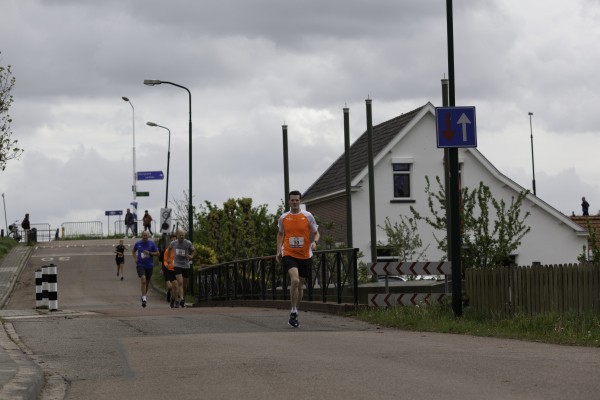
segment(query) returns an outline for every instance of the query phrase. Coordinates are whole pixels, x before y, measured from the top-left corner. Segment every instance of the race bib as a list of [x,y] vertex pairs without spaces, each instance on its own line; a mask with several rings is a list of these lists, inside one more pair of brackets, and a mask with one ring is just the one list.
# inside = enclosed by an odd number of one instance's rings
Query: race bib
[[183,257],[187,255],[187,253],[185,249],[175,249],[175,252],[176,256],[183,256]]
[[288,241],[289,243],[290,248],[303,248],[304,246],[304,237],[290,237]]

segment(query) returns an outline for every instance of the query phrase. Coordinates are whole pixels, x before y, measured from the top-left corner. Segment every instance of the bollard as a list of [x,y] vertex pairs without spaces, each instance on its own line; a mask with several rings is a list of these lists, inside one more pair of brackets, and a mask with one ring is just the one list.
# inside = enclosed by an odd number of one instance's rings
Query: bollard
[[58,301],[57,296],[58,298],[57,287],[57,268],[55,264],[51,264],[48,268],[48,305],[50,311],[58,311]]
[[36,294],[36,308],[41,308],[43,304],[42,297],[43,299],[42,288],[42,270],[38,268],[35,272]]
[[45,265],[42,268],[42,307],[48,307],[48,270],[49,266]]

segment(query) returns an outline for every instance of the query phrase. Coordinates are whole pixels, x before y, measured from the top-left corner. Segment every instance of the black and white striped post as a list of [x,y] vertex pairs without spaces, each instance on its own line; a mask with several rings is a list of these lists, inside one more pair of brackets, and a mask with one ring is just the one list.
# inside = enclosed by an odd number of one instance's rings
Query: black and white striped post
[[42,308],[47,308],[48,306],[48,265],[44,265],[43,267],[42,265]]
[[42,270],[36,270],[35,274],[36,280],[36,308],[47,308],[51,311],[58,311],[57,275],[57,268],[55,264],[51,264],[46,266],[42,266]]
[[51,264],[48,268],[48,305],[50,311],[58,311],[58,304],[57,281],[57,268],[55,264]]
[[35,272],[36,294],[36,308],[41,308],[43,305],[42,281],[42,270],[38,268]]

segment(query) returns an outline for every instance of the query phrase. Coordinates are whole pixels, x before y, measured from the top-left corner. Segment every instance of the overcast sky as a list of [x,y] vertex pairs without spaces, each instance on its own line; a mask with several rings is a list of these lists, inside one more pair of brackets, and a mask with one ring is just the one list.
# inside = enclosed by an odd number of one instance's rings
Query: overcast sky
[[[430,102],[441,107],[441,79],[448,74],[445,0],[347,0],[341,1],[235,0],[170,1],[146,0],[0,0],[0,65],[11,65],[16,82],[11,110],[13,136],[26,151],[19,161],[11,161],[0,175],[0,192],[4,193],[8,224],[30,212],[32,223],[49,223],[54,228],[71,221],[106,221],[105,210],[124,210],[131,202],[133,126],[135,130],[137,171],[166,171],[168,131],[146,126],[148,120],[171,129],[171,158],[169,200],[181,199],[188,186],[188,92],[171,85],[144,86],[144,78],[170,81],[189,88],[192,94],[193,148],[193,193],[195,205],[208,201],[219,204],[229,198],[252,197],[256,205],[267,204],[273,212],[283,197],[282,124],[288,124],[291,189],[306,190],[343,151],[343,106],[350,107],[352,141],[366,130],[364,99],[373,98],[373,121],[375,125]],[[530,190],[532,170],[529,112],[532,112],[537,195],[565,214],[581,213],[581,196],[587,196],[592,214],[600,210],[599,126],[600,118],[600,2],[596,0],[526,0],[484,1],[454,1],[456,104],[477,107],[478,149],[504,174]],[[150,191],[150,197],[138,198],[140,210],[149,209],[156,219],[165,202],[165,181],[138,181],[138,191]],[[134,110],[121,97],[130,98]]]

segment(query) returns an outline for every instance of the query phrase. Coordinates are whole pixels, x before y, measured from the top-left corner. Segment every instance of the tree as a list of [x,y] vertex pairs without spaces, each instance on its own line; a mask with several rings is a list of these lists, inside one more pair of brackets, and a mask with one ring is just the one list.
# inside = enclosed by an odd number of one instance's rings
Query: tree
[[6,163],[10,160],[18,158],[22,154],[23,150],[17,147],[18,141],[11,138],[12,134],[10,125],[12,120],[8,112],[13,100],[11,93],[11,91],[15,83],[15,79],[12,75],[10,64],[6,68],[0,65],[0,171],[4,171],[6,167]]
[[[172,202],[175,207],[173,211],[173,215],[177,221],[178,229],[186,230],[189,226],[189,212],[188,214],[189,206],[189,197],[188,193],[184,189],[183,193],[184,199],[176,199],[174,198]],[[192,216],[195,213],[196,207],[192,205]],[[194,224],[194,236],[196,236],[197,228]],[[194,237],[194,242],[196,241]]]
[[[462,260],[463,268],[474,267],[484,267],[510,265],[510,255],[519,247],[524,236],[532,229],[524,223],[530,212],[521,215],[522,203],[529,191],[523,191],[512,201],[509,207],[503,199],[498,200],[493,195],[489,187],[480,181],[479,188],[472,190],[466,187],[462,189],[462,206],[460,211],[462,246]],[[440,239],[434,234],[440,250],[447,252],[446,227],[446,206],[445,191],[440,179],[437,175],[438,192],[431,192],[430,179],[426,176],[426,191],[428,198],[428,204],[432,217],[423,217],[411,206],[411,211],[415,219],[424,221],[436,230],[442,230],[444,234]],[[490,219],[490,209],[495,211],[495,218]]]
[[[584,244],[583,246],[583,250],[581,254],[577,258],[580,263],[590,262],[596,265],[600,264],[600,244],[598,240],[598,235],[596,231],[592,226],[588,217],[587,222],[587,228],[589,233],[589,237],[588,241],[589,245],[589,252],[587,248]],[[588,256],[590,251],[591,253],[591,257]]]
[[280,206],[276,214],[268,214],[267,205],[252,207],[252,198],[241,198],[239,199],[230,199],[223,203],[223,209],[207,201],[196,215],[195,225],[197,227],[196,241],[214,249],[220,262],[242,259],[252,258],[263,255],[274,255],[276,251],[277,221],[284,207]]
[[415,261],[421,259],[428,246],[417,255],[417,250],[422,247],[422,241],[418,232],[415,218],[408,218],[402,215],[400,217],[400,223],[396,222],[392,224],[388,216],[384,222],[384,226],[378,225],[386,234],[388,240],[388,244],[379,243],[380,246],[386,246],[392,249],[392,255],[396,256],[401,261]]

